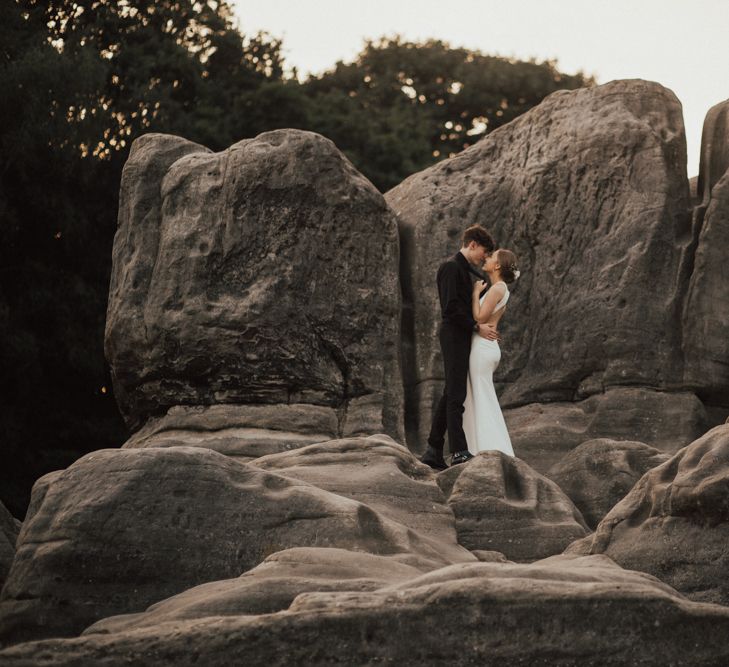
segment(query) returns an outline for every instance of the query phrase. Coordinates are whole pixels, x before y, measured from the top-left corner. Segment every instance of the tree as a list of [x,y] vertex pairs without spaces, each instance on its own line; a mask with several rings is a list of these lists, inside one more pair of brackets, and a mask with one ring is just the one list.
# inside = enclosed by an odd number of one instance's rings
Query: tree
[[230,141],[228,116],[233,96],[242,91],[255,89],[264,82],[282,78],[280,42],[259,34],[245,39],[232,24],[232,10],[226,2],[215,0],[52,0],[40,3],[35,0],[22,0],[35,13],[40,13],[48,28],[48,40],[68,56],[90,52],[106,71],[104,83],[92,99],[82,99],[67,112],[73,121],[82,121],[90,115],[102,119],[101,134],[90,134],[81,147],[82,153],[108,159],[116,152],[125,155],[131,141],[142,133],[152,131],[175,133],[216,148],[225,148]]
[[355,62],[347,64],[340,62],[331,70],[318,77],[311,77],[305,84],[307,94],[314,100],[316,112],[311,120],[312,125],[334,140],[383,191],[395,186],[408,175],[462,150],[492,131],[533,107],[549,94],[559,89],[573,89],[595,83],[582,74],[568,75],[558,72],[555,62],[526,62],[490,56],[462,48],[453,48],[441,41],[431,40],[421,44],[394,38],[367,43]]
[[[3,39],[0,85],[4,93],[0,102],[0,220],[4,243],[0,245],[0,365],[3,369],[0,420],[3,443],[0,476],[4,502],[18,515],[22,515],[31,483],[44,472],[68,464],[68,452],[79,439],[104,447],[119,420],[114,407],[99,391],[106,380],[100,342],[92,337],[103,323],[104,301],[92,287],[104,279],[108,263],[92,253],[96,236],[94,206],[77,206],[86,193],[101,184],[104,175],[82,170],[64,112],[77,97],[93,93],[103,80],[103,73],[85,53],[66,57],[48,44],[46,27],[40,16],[18,3],[4,3],[0,10]],[[88,410],[95,412],[96,420],[88,420]]]
[[0,219],[4,243],[0,245],[0,357],[4,401],[0,405],[0,427],[3,438],[0,472],[1,499],[18,517],[24,513],[32,483],[47,471],[65,467],[88,450],[121,445],[127,434],[116,409],[103,352],[103,335],[121,170],[133,139],[147,130],[178,133],[216,148],[225,148],[232,140],[229,117],[234,98],[282,75],[279,43],[259,35],[246,39],[232,26],[230,11],[225,3],[182,2],[18,0],[0,4],[0,157]]

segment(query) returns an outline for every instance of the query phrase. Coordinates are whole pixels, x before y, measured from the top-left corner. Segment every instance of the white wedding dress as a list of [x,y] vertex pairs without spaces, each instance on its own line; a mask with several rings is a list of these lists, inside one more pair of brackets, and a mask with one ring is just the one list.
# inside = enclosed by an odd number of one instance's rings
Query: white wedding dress
[[[472,335],[467,386],[467,396],[464,404],[463,425],[469,451],[474,455],[482,451],[497,450],[515,456],[493,383],[493,375],[500,361],[501,353],[498,341],[485,339],[476,333]],[[502,282],[497,282],[490,289],[500,284],[504,284],[505,294],[496,305],[494,313],[503,308],[509,299],[508,286]],[[485,293],[480,302],[485,298]]]

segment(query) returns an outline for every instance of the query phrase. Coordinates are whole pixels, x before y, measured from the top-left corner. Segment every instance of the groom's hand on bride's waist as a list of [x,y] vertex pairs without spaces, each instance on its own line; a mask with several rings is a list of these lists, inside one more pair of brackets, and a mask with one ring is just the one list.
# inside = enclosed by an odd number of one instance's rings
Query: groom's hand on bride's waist
[[495,326],[491,324],[480,324],[478,334],[483,338],[490,340],[495,340],[497,341],[501,340],[501,337]]

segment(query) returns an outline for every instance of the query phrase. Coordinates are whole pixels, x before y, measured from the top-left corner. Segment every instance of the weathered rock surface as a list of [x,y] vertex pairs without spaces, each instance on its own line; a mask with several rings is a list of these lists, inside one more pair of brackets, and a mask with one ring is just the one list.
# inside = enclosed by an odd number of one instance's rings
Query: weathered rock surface
[[[729,603],[729,424],[715,429],[668,459],[729,411],[728,270],[724,251],[729,243],[729,102],[711,109],[705,125],[700,176],[689,190],[680,104],[670,91],[650,82],[624,81],[557,95],[459,155],[406,180],[386,196],[397,214],[402,242],[402,339],[398,225],[385,201],[326,138],[285,129],[243,141],[218,154],[178,137],[150,134],[136,141],[124,172],[105,344],[122,413],[135,432],[121,451],[102,450],[38,481],[0,603],[1,642],[84,633],[83,637],[24,643],[0,652],[2,665],[437,663],[587,665],[719,665],[729,662],[729,610],[705,602]],[[442,381],[434,275],[439,262],[456,251],[463,227],[481,222],[519,256],[523,277],[515,287],[503,329],[504,355],[497,379],[516,454],[526,462],[493,451],[436,476],[389,436],[402,440],[404,400],[410,446],[422,448]],[[592,536],[576,503],[593,526],[605,515]]]
[[729,423],[715,428],[659,466],[647,472],[621,502],[617,504],[599,524],[593,537],[569,547],[573,553],[605,553],[624,567],[650,573],[695,600],[729,604],[729,553],[726,548],[729,541]]
[[[177,405],[252,404],[327,406],[338,423],[338,434],[359,429],[402,435],[402,389],[399,365],[400,294],[398,273],[399,246],[396,220],[379,193],[328,140],[311,132],[279,130],[240,142],[219,154],[175,136],[150,134],[135,140],[123,173],[120,197],[119,226],[115,237],[105,345],[122,414],[134,430]],[[320,423],[316,412],[312,429]]]
[[455,515],[459,543],[471,550],[499,551],[513,561],[532,561],[560,553],[572,542],[587,535],[589,530],[579,511],[572,502],[554,482],[539,474],[522,461],[497,451],[480,453],[466,464],[455,466],[438,474],[438,480]]
[[[149,419],[145,426],[131,436],[122,447],[127,448],[186,446],[209,448],[244,462],[266,455],[336,438],[340,431],[340,424],[336,412],[330,407],[301,404],[288,405],[237,405],[177,406],[169,409],[163,417]],[[346,427],[344,435],[352,435],[350,429]]]
[[0,589],[2,589],[12,561],[15,554],[16,542],[20,527],[20,522],[14,518],[4,505],[0,502]]
[[709,402],[729,408],[729,338],[726,334],[726,324],[729,320],[729,267],[727,263],[727,249],[729,245],[729,99],[712,108],[707,115],[703,128],[698,189],[699,205],[694,209],[693,224],[695,252],[687,262],[691,271],[683,320],[685,363],[685,382]]
[[549,470],[548,475],[569,497],[579,509],[587,524],[594,529],[600,521],[632,488],[639,479],[649,470],[663,463],[671,456],[641,442],[621,441],[607,439],[598,439],[585,442],[574,449]]
[[[8,667],[24,665],[113,665],[122,663],[167,665],[290,664],[373,664],[377,662],[412,665],[452,663],[455,655],[462,664],[499,665],[665,665],[669,664],[716,665],[729,660],[729,609],[688,601],[651,577],[619,569],[607,559],[561,557],[529,565],[478,563],[450,567],[372,592],[324,592],[301,594],[286,612],[256,616],[217,616],[189,621],[172,621],[111,634],[89,634],[81,638],[27,643],[3,651],[0,656]],[[460,631],[444,631],[444,623]]]
[[422,536],[436,541],[444,558],[458,561],[473,558],[463,548],[458,546],[453,516],[430,468],[418,462],[406,448],[385,435],[354,438],[316,444],[290,452],[266,456],[255,461],[256,466],[291,478],[303,480],[328,491],[364,503],[380,514],[413,530]]
[[[125,443],[124,448],[191,446],[209,448],[242,461],[251,461],[258,467],[308,482],[320,488],[364,503],[381,514],[438,541],[439,549],[454,550],[442,556],[458,559],[468,558],[467,552],[457,545],[452,513],[436,483],[433,471],[416,460],[407,448],[385,435],[332,439],[337,424],[327,420],[327,409],[313,406],[234,406],[220,405],[201,408],[173,408],[164,418],[153,420]],[[317,433],[306,433],[305,427],[312,422],[313,411],[319,409],[321,427]],[[234,427],[236,422],[258,423],[259,429]],[[449,545],[441,539],[448,534]],[[271,426],[290,430],[278,430]],[[275,454],[263,455],[278,450]]]
[[615,439],[640,441],[671,453],[693,441],[707,430],[707,413],[699,399],[691,392],[660,392],[645,388],[631,387],[615,387],[599,395],[575,402],[537,403],[505,410],[504,415],[516,454],[540,472],[545,473],[571,450],[587,440],[599,438],[608,432]]
[[[685,138],[680,104],[673,93],[655,83],[637,80],[613,82],[593,88],[553,93],[532,110],[490,134],[469,149],[405,180],[385,196],[399,218],[403,259],[404,334],[407,343],[403,364],[407,390],[409,439],[423,446],[443,376],[437,333],[439,318],[434,276],[439,263],[458,249],[462,229],[477,222],[491,230],[499,244],[515,250],[523,274],[514,288],[503,327],[503,355],[496,379],[503,384],[502,402],[506,408],[536,402],[569,401],[601,396],[607,388],[626,385],[673,390],[681,388],[683,367],[679,322],[683,304],[675,284],[683,251],[690,245],[689,187],[685,170]],[[594,437],[617,437],[609,430]]]
[[432,567],[431,561],[419,562],[415,555],[382,556],[339,549],[313,548],[294,548],[271,555],[260,565],[236,579],[211,582],[195,587],[152,606],[143,613],[123,615],[104,619],[87,628],[83,634],[120,632],[175,621],[196,619],[214,616],[233,616],[267,614],[287,609],[298,594],[306,592],[354,591],[369,591],[417,577]]
[[[383,555],[402,554],[429,561],[432,568],[460,560],[475,561],[475,557],[456,545],[453,528],[438,537],[420,535],[416,530],[391,520],[366,505],[297,480],[242,463],[205,448],[173,447],[137,449],[102,450],[89,454],[41,485],[42,500],[33,502],[33,513],[24,524],[0,605],[0,635],[5,642],[38,637],[76,634],[95,620],[114,614],[142,611],[150,604],[204,582],[235,577],[259,564],[268,555],[292,547],[332,547]],[[435,525],[444,523],[444,509],[431,492],[429,507],[436,515]]]

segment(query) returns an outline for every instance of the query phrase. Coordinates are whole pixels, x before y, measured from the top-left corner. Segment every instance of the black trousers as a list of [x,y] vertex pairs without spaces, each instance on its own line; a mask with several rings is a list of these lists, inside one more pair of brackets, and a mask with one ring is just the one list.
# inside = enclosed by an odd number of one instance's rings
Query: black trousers
[[443,452],[445,434],[447,430],[450,450],[453,454],[468,449],[463,428],[463,419],[464,403],[467,391],[467,380],[471,342],[471,333],[443,322],[439,335],[445,374],[445,387],[433,417],[428,444],[438,451]]

